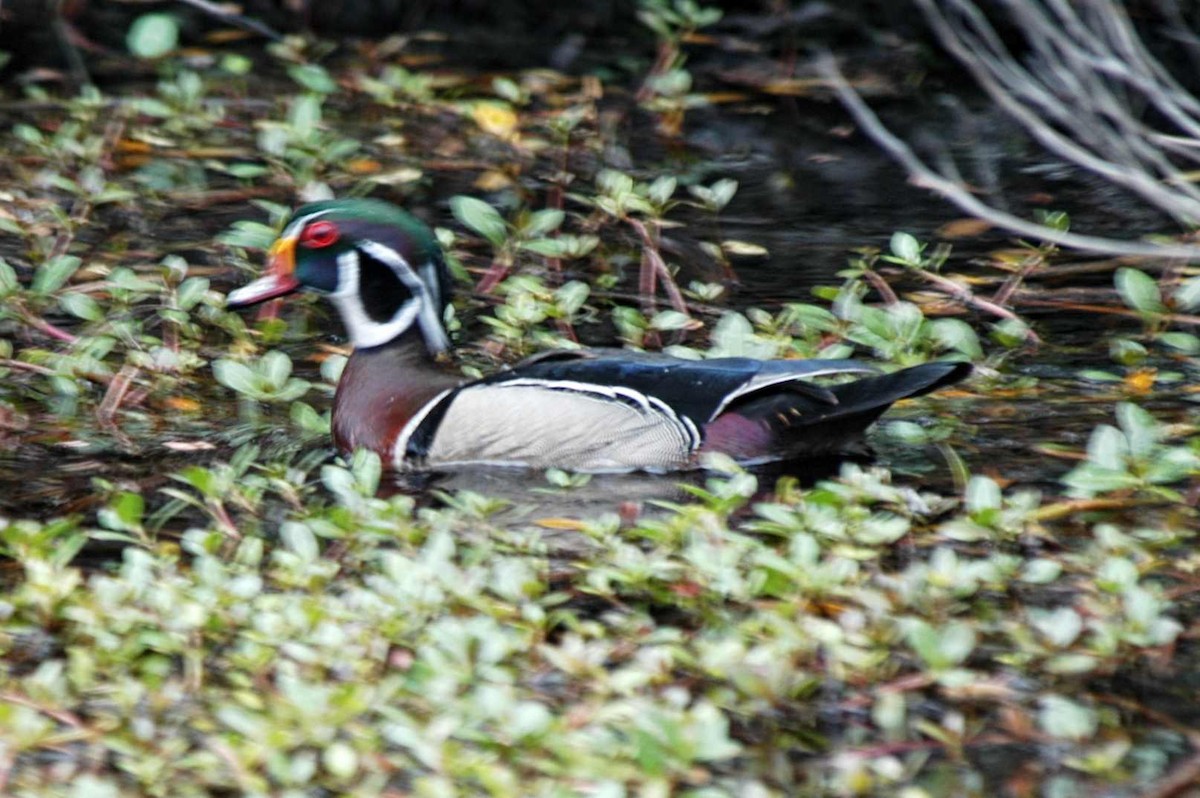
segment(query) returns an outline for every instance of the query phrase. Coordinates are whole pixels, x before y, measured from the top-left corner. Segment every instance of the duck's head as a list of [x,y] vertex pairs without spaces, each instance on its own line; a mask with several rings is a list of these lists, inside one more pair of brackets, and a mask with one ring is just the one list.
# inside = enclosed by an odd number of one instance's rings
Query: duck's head
[[449,297],[450,280],[438,242],[425,224],[390,203],[372,199],[342,199],[311,203],[298,208],[289,219],[279,239],[270,247],[268,269],[262,277],[228,295],[227,305],[238,308],[307,289],[329,296],[337,307],[353,345],[358,348],[380,347],[418,324],[429,352],[437,354],[450,346],[442,320]]

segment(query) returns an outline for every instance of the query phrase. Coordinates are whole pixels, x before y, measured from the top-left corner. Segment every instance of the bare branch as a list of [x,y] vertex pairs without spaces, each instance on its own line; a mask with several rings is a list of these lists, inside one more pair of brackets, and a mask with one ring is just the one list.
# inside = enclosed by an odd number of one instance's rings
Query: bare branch
[[[1187,227],[1200,222],[1200,192],[1164,154],[1154,139],[1163,132],[1147,127],[1135,106],[1151,105],[1177,127],[1169,133],[1195,137],[1200,134],[1200,119],[1189,112],[1200,107],[1143,49],[1124,12],[1110,0],[1081,0],[1073,5],[1057,0],[1038,2],[1005,0],[1009,15],[1025,35],[1030,54],[1021,61],[1004,45],[985,15],[968,0],[916,0],[944,46],[963,63],[990,97],[1050,152],[1135,193]],[[1178,154],[1196,161],[1198,156],[1186,148],[1172,148]]]
[[931,169],[901,140],[889,131],[846,81],[831,54],[825,53],[818,58],[817,67],[863,131],[906,169],[915,184],[935,191],[967,213],[1020,235],[1075,249],[1113,255],[1120,255],[1200,259],[1200,246],[1118,240],[1066,232],[1035,223],[989,206],[973,195],[963,184]]

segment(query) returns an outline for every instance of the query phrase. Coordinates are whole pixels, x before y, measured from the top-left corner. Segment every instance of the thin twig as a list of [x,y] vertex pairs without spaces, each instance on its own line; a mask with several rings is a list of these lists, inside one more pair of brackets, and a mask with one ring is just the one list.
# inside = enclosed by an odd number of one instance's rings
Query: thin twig
[[230,10],[228,6],[203,0],[178,0],[212,16],[275,41],[281,41],[283,36],[265,24],[255,19],[242,15]]
[[7,692],[0,694],[0,701],[22,706],[39,712],[63,724],[83,731],[88,728],[80,718],[75,714],[66,710],[62,710],[42,705],[31,699],[15,693]]
[[125,364],[110,382],[103,398],[96,411],[96,415],[99,422],[104,425],[112,425],[117,412],[122,405],[135,379],[140,372],[139,368],[130,364]]

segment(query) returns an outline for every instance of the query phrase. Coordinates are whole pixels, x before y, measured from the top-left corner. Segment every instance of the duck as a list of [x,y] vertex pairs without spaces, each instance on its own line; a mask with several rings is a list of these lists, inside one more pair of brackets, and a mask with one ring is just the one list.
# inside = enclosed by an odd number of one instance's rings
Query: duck
[[[671,472],[704,468],[710,453],[721,453],[744,465],[834,456],[861,443],[865,430],[894,403],[959,382],[972,372],[968,362],[933,361],[886,373],[853,359],[763,359],[728,357],[694,360],[624,349],[564,349],[545,352],[481,378],[466,378],[448,362],[452,346],[444,321],[453,283],[442,251],[430,227],[396,205],[373,198],[341,198],[305,204],[294,211],[268,253],[268,265],[261,277],[227,294],[227,306],[237,309],[305,290],[326,296],[339,313],[352,349],[336,389],[331,416],[333,442],[342,453],[368,448],[392,471],[434,471],[468,467],[555,468],[580,472]],[[818,379],[837,376],[846,381],[822,384]]]

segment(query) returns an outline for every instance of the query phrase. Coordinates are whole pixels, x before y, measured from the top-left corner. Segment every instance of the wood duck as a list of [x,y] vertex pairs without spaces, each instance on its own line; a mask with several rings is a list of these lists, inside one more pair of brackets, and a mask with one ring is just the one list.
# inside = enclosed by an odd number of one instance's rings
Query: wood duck
[[[305,289],[327,295],[338,309],[354,348],[337,388],[332,415],[333,438],[340,449],[370,448],[395,470],[441,469],[478,464],[600,472],[685,470],[700,467],[702,454],[721,451],[746,464],[831,455],[850,447],[892,403],[960,381],[972,371],[969,363],[931,362],[884,375],[854,360],[767,360],[721,358],[697,361],[622,350],[565,350],[546,353],[482,379],[469,380],[443,367],[439,355],[451,347],[443,322],[451,281],[435,236],[423,223],[391,204],[373,199],[340,199],[307,204],[296,210],[270,251],[266,274],[228,295],[228,305],[238,308]],[[811,378],[839,374],[870,375],[827,387],[810,382]]]

